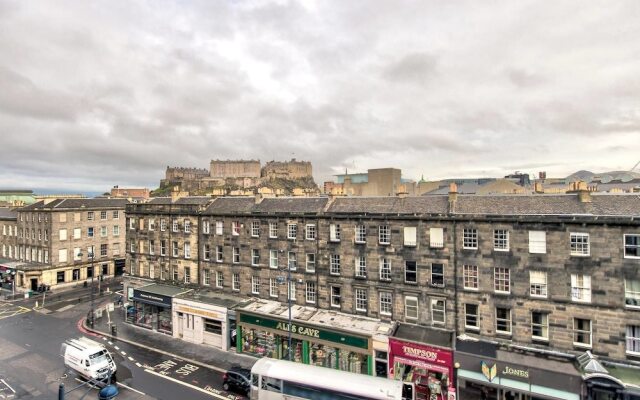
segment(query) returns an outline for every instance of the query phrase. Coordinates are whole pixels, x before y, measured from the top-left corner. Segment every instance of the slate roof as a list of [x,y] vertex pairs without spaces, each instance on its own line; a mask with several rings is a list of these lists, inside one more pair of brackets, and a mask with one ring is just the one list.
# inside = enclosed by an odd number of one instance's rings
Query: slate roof
[[255,213],[290,213],[294,214],[309,213],[321,213],[325,207],[329,199],[325,197],[299,198],[294,198],[280,197],[278,198],[265,198],[260,203],[255,205],[252,211]]
[[249,213],[255,205],[255,198],[251,197],[219,197],[214,200],[203,213],[208,215],[215,214],[220,214]]
[[87,198],[83,199],[56,199],[46,204],[42,200],[24,207],[19,210],[22,211],[51,210],[56,209],[77,209],[84,208],[88,209],[109,208],[125,208],[126,204],[128,204],[128,200],[123,198]]
[[189,197],[185,197],[177,199],[174,203],[174,204],[181,205],[205,205],[214,199],[210,198],[212,197],[204,196],[191,196]]
[[143,204],[149,204],[164,205],[168,205],[172,204],[172,199],[169,197],[157,197],[149,200],[149,201],[145,203],[140,203]]
[[13,209],[12,208],[4,207],[0,207],[0,219],[8,220],[17,220],[18,213]]
[[537,195],[516,195],[458,196],[455,208],[455,214],[506,215],[577,215],[612,216],[640,216],[640,196],[633,194],[608,195],[602,194],[591,194],[592,203],[580,203],[576,194],[558,195]]
[[421,196],[419,197],[408,197],[404,198],[392,197],[352,197],[336,198],[334,202],[327,208],[327,213],[346,214],[350,214],[354,213],[359,214],[443,214],[447,213],[448,207],[448,196]]

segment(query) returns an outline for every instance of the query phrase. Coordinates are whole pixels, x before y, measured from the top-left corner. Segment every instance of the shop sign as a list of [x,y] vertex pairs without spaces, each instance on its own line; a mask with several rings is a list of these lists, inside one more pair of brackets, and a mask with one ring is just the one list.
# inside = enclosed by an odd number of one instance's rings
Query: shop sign
[[224,319],[219,313],[200,309],[186,306],[182,305],[175,306],[175,311],[182,312],[188,314],[200,316],[213,319],[220,320]]
[[484,361],[480,361],[481,369],[482,373],[489,382],[493,381],[497,375],[499,371],[501,377],[517,378],[522,379],[529,379],[529,370],[525,368],[520,368],[508,365],[501,366],[500,370],[498,370],[498,365],[495,363],[492,365]]
[[160,304],[165,305],[171,307],[172,298],[167,296],[145,292],[140,290],[134,289],[134,294],[133,296],[134,300],[145,302],[149,302],[155,304]]
[[390,338],[389,341],[389,346],[391,354],[395,357],[402,357],[410,359],[418,360],[433,364],[443,365],[448,367],[452,365],[452,352],[448,350],[421,344],[405,342]]
[[[344,345],[366,349],[369,348],[368,339],[325,330],[301,324],[291,323],[291,333],[294,334],[307,337],[311,339],[317,339],[337,343]],[[289,331],[289,323],[270,319],[259,316],[244,314],[240,314],[240,322],[255,325],[288,333]]]

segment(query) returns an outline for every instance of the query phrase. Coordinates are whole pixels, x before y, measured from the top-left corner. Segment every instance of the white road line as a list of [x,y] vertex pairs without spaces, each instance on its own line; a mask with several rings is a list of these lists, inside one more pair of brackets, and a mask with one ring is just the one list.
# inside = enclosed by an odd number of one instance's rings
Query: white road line
[[136,366],[140,368],[143,366],[139,363],[136,363]]
[[16,392],[9,384],[8,385],[4,379],[0,379],[1,382],[6,386],[15,394]]
[[117,385],[126,388],[135,392],[141,395],[146,396],[146,394],[142,392],[124,384],[119,382],[116,382]]
[[103,337],[103,340],[106,341],[107,341],[107,337]]
[[134,359],[130,356],[128,357],[129,361],[133,361]]
[[163,375],[152,370],[146,369],[144,370],[149,373],[179,384],[186,386],[204,393],[216,398],[223,400],[228,400],[228,397],[225,397],[206,390],[201,388],[182,381]]
[[112,341],[108,341],[109,345],[113,345],[113,342]]
[[[115,350],[120,350],[118,346],[114,346]],[[111,341],[110,344],[112,344]]]
[[121,350],[121,354],[124,356],[126,356],[126,352],[122,351]]

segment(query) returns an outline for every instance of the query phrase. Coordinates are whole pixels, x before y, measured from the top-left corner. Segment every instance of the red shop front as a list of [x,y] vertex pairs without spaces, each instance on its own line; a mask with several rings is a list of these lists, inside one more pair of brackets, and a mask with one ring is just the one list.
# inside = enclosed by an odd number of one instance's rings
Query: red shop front
[[452,350],[431,346],[426,344],[403,341],[395,338],[389,338],[389,376],[396,380],[415,383],[416,399],[437,400],[456,400],[455,383],[453,379],[453,354]]

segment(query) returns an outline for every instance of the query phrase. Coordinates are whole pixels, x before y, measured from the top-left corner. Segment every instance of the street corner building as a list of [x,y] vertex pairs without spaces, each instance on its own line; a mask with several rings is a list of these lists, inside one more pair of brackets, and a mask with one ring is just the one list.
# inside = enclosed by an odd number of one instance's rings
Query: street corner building
[[[529,399],[639,399],[640,388],[640,197],[634,194],[595,194],[581,188],[567,194],[498,195],[462,195],[453,184],[448,194],[431,196],[266,198],[259,197],[156,199],[127,206],[126,242],[131,285],[161,284],[193,290],[172,296],[173,336],[260,357],[290,358],[298,362],[412,382],[418,395],[436,399],[469,398]],[[200,328],[184,330],[190,315],[197,319]],[[206,290],[206,299],[194,293]]]
[[61,288],[84,284],[90,279],[100,279],[111,278],[124,273],[126,260],[125,245],[125,205],[129,202],[125,199],[96,198],[92,199],[48,199],[39,201],[27,206],[13,209],[9,212],[0,212],[2,258],[0,263],[11,264],[10,268],[15,274],[15,290],[27,293],[48,288]]

